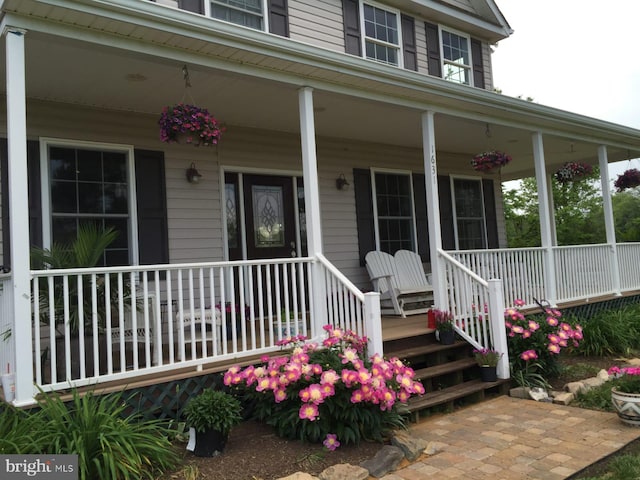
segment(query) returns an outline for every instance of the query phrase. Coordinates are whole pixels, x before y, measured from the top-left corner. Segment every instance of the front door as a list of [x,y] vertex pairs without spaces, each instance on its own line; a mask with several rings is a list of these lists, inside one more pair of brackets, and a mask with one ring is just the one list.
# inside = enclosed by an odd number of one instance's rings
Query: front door
[[292,178],[281,176],[253,175],[245,174],[243,178],[244,202],[245,210],[247,259],[258,259],[292,257],[297,255],[296,234],[295,207]]

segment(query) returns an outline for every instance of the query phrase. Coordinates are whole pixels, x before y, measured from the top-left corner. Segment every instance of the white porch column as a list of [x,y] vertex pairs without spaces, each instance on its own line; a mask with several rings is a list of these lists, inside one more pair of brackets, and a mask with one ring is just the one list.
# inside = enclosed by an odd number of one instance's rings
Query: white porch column
[[[323,253],[318,179],[313,104],[313,89],[309,87],[304,87],[299,90],[299,109],[304,188],[308,255],[312,257]],[[315,262],[313,269],[313,320],[314,324],[313,333],[315,337],[322,332],[322,326],[327,323],[326,304],[326,298],[322,276],[321,266]]]
[[[558,245],[557,238],[557,234],[554,203],[553,194],[553,188],[548,188],[547,191],[548,192],[547,197],[549,204],[549,214],[550,218],[549,225],[551,233],[551,238],[553,247]],[[552,174],[547,174],[547,186],[552,185],[553,179]]]
[[423,156],[425,176],[425,181],[430,250],[431,272],[434,291],[434,303],[436,308],[444,309],[447,304],[445,280],[438,252],[442,247],[442,241],[440,221],[437,169],[434,124],[434,112],[428,111],[423,113],[421,122],[423,145]]
[[541,243],[546,252],[544,264],[545,273],[544,271],[546,298],[551,305],[555,305],[557,300],[556,285],[555,265],[553,253],[553,240],[551,224],[552,218],[551,210],[549,202],[549,195],[544,155],[543,139],[541,132],[534,132],[532,135],[533,151],[538,194],[541,238]]
[[33,403],[34,390],[33,371],[30,287],[29,228],[27,160],[25,64],[25,49],[24,38],[26,31],[8,26],[3,33],[6,39],[7,126],[8,148],[8,174],[11,258],[14,316],[11,340],[15,342],[16,361],[11,367],[16,375],[16,384],[15,401],[16,405]]
[[601,188],[603,201],[603,207],[605,220],[606,236],[606,240],[609,245],[611,252],[611,259],[613,287],[616,295],[621,295],[621,290],[619,261],[617,253],[617,245],[615,231],[615,227],[610,188],[610,180],[608,168],[608,158],[607,147],[601,144],[598,148],[598,153],[600,173]]

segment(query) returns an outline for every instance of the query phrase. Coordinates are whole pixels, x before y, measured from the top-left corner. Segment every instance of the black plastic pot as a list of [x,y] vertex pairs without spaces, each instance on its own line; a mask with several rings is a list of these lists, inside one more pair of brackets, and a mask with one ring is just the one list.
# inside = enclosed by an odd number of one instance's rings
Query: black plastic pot
[[454,343],[455,341],[455,331],[451,330],[449,331],[439,331],[439,339],[440,343],[446,345],[450,345]]
[[483,382],[493,382],[497,381],[497,367],[495,366],[482,366],[480,367],[481,371],[481,378]]
[[196,441],[194,451],[194,455],[201,457],[212,457],[221,454],[224,450],[228,438],[228,434],[224,434],[216,430],[207,430],[203,432],[196,432]]

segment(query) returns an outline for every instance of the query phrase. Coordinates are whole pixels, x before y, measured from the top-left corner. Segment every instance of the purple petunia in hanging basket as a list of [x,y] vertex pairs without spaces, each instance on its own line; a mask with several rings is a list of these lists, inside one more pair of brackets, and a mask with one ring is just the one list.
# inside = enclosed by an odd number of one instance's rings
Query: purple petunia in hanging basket
[[497,151],[488,151],[475,155],[471,161],[473,168],[478,171],[489,171],[495,168],[499,168],[508,164],[512,160],[511,156],[505,153]]
[[618,193],[628,189],[636,187],[640,185],[640,170],[633,168],[635,169],[627,169],[624,173],[620,174],[616,180],[615,179],[614,185]]
[[591,165],[581,162],[566,162],[554,175],[558,183],[565,184],[589,176],[593,172],[593,168]]
[[224,129],[216,118],[206,109],[191,105],[181,103],[176,105],[164,107],[159,120],[161,141],[169,143],[176,142],[181,142],[205,146],[217,144]]

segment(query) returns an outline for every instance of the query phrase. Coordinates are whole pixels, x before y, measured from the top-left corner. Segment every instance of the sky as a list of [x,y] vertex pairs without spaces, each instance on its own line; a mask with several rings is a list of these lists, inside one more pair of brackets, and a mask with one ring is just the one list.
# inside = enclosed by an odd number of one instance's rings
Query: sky
[[[495,0],[514,32],[510,37],[498,43],[492,56],[494,85],[506,95],[532,97],[534,102],[640,129],[640,66],[634,49],[637,45],[640,14],[640,0]],[[631,162],[619,162],[610,168],[612,179],[627,168],[640,168],[640,160],[636,159]]]

